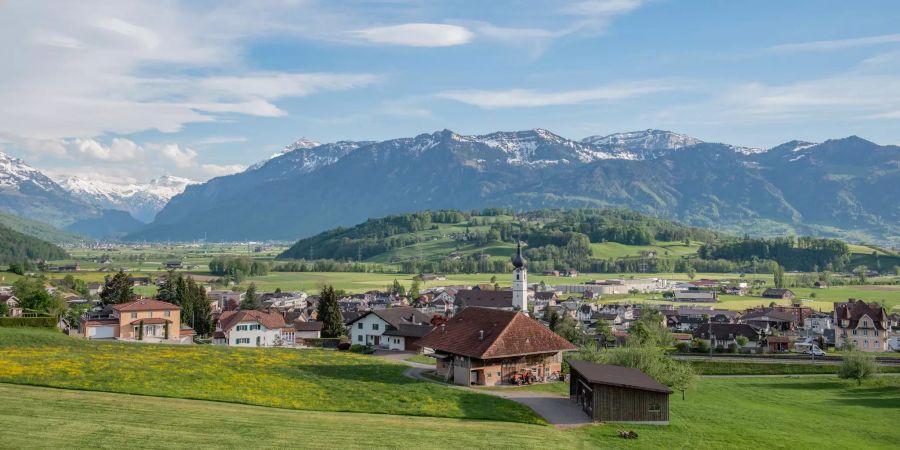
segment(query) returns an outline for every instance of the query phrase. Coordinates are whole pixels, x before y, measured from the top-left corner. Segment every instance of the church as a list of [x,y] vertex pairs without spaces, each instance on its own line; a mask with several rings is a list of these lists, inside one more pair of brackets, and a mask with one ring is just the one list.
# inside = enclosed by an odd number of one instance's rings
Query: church
[[513,267],[512,290],[489,290],[475,289],[458,291],[454,303],[455,312],[460,312],[468,307],[477,307],[513,311],[521,311],[528,314],[529,293],[527,279],[527,263],[522,254],[521,243],[517,243],[516,253],[511,260]]

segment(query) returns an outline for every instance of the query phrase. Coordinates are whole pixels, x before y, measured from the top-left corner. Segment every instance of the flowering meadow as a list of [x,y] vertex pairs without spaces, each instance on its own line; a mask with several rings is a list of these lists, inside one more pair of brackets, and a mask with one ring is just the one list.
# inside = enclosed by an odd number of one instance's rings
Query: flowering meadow
[[406,366],[376,357],[335,351],[259,348],[234,348],[195,345],[185,346],[89,341],[47,330],[0,328],[0,382],[178,398],[210,400],[303,410],[336,411],[494,420],[527,423],[544,423],[529,409],[512,401],[409,379],[402,374]]

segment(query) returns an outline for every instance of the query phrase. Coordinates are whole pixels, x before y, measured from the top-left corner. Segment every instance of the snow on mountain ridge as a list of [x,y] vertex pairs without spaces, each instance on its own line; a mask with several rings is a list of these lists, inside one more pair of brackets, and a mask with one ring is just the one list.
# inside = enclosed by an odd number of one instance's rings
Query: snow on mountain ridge
[[674,150],[703,143],[702,140],[686,135],[664,130],[650,129],[646,130],[617,133],[603,136],[597,135],[583,138],[580,142],[596,149],[610,153],[613,158],[620,159],[639,160],[656,158]]
[[100,208],[126,211],[136,218],[143,221],[151,221],[157,212],[173,197],[183,192],[187,186],[198,182],[190,179],[168,175],[164,175],[147,183],[141,184],[132,183],[126,184],[120,184],[74,176],[61,179],[59,185],[76,197],[89,204]]

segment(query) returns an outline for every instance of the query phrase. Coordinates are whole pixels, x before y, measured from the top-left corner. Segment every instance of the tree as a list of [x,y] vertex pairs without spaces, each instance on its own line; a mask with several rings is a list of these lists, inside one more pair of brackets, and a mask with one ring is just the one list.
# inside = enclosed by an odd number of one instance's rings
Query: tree
[[337,296],[332,286],[324,286],[321,292],[317,312],[318,320],[323,323],[322,336],[325,338],[338,338],[342,336],[346,333],[338,302]]
[[165,322],[163,326],[164,334],[164,339],[167,340],[169,339],[169,321]]
[[255,283],[251,283],[248,287],[245,296],[240,305],[240,309],[245,310],[254,310],[258,309],[262,306],[257,293],[257,289]]
[[783,267],[779,264],[775,262],[773,273],[775,287],[779,289],[784,288],[784,271]]
[[629,345],[648,346],[653,346],[666,348],[670,346],[672,341],[672,336],[670,331],[663,325],[663,318],[660,312],[655,310],[644,309],[641,318],[633,324],[629,331]]
[[746,336],[740,335],[736,338],[736,340],[737,344],[741,347],[745,347],[749,342],[749,340]]
[[134,298],[133,284],[132,277],[121,270],[112,277],[106,276],[103,290],[100,294],[100,299],[104,305],[115,304],[119,304],[131,302]]
[[696,271],[693,267],[689,267],[687,271],[687,275],[689,279],[693,280],[694,279],[696,275]]
[[610,323],[606,320],[600,319],[595,324],[595,336],[599,338],[597,340],[604,349],[609,346],[616,341],[612,333],[612,327]]
[[19,279],[13,285],[13,293],[19,300],[21,309],[45,313],[53,308],[53,296],[47,292],[44,286],[46,281],[43,276],[37,277],[26,276]]
[[142,320],[139,321],[138,330],[138,340],[143,340],[144,330],[144,321]]
[[601,351],[592,350],[588,344],[585,349],[574,354],[571,358],[638,369],[659,382],[682,392],[684,398],[684,393],[693,383],[695,376],[692,368],[689,363],[676,361],[669,357],[662,348],[651,346],[628,345]]
[[418,280],[414,279],[411,286],[409,291],[409,295],[410,299],[414,300],[418,298],[420,294],[419,289],[420,291],[420,285]]
[[157,299],[174,304],[178,304],[176,288],[177,288],[177,278],[181,277],[180,273],[177,276],[174,270],[169,270],[164,282],[159,287],[157,293]]
[[576,345],[584,345],[587,340],[587,335],[580,321],[577,320],[568,315],[564,315],[558,322],[553,330],[555,332],[570,342]]
[[394,279],[391,291],[393,293],[400,296],[405,296],[406,292],[405,288],[402,284],[401,285],[397,279]]
[[870,378],[876,374],[878,370],[874,356],[854,349],[844,356],[840,367],[838,371],[838,377],[842,379],[852,379],[857,381],[859,386],[865,380]]
[[859,282],[864,285],[867,281],[867,274],[868,270],[867,266],[863,265],[858,265],[855,270],[857,273],[859,278]]

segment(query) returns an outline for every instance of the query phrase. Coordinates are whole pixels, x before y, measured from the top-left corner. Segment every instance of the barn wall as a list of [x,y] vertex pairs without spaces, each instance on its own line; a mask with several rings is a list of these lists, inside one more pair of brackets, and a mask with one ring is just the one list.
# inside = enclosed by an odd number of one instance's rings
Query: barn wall
[[[665,423],[669,422],[668,409],[668,394],[620,387],[593,384],[594,394],[594,419],[606,422],[654,422]],[[650,412],[648,407],[652,404],[657,404],[661,407],[659,412]]]

